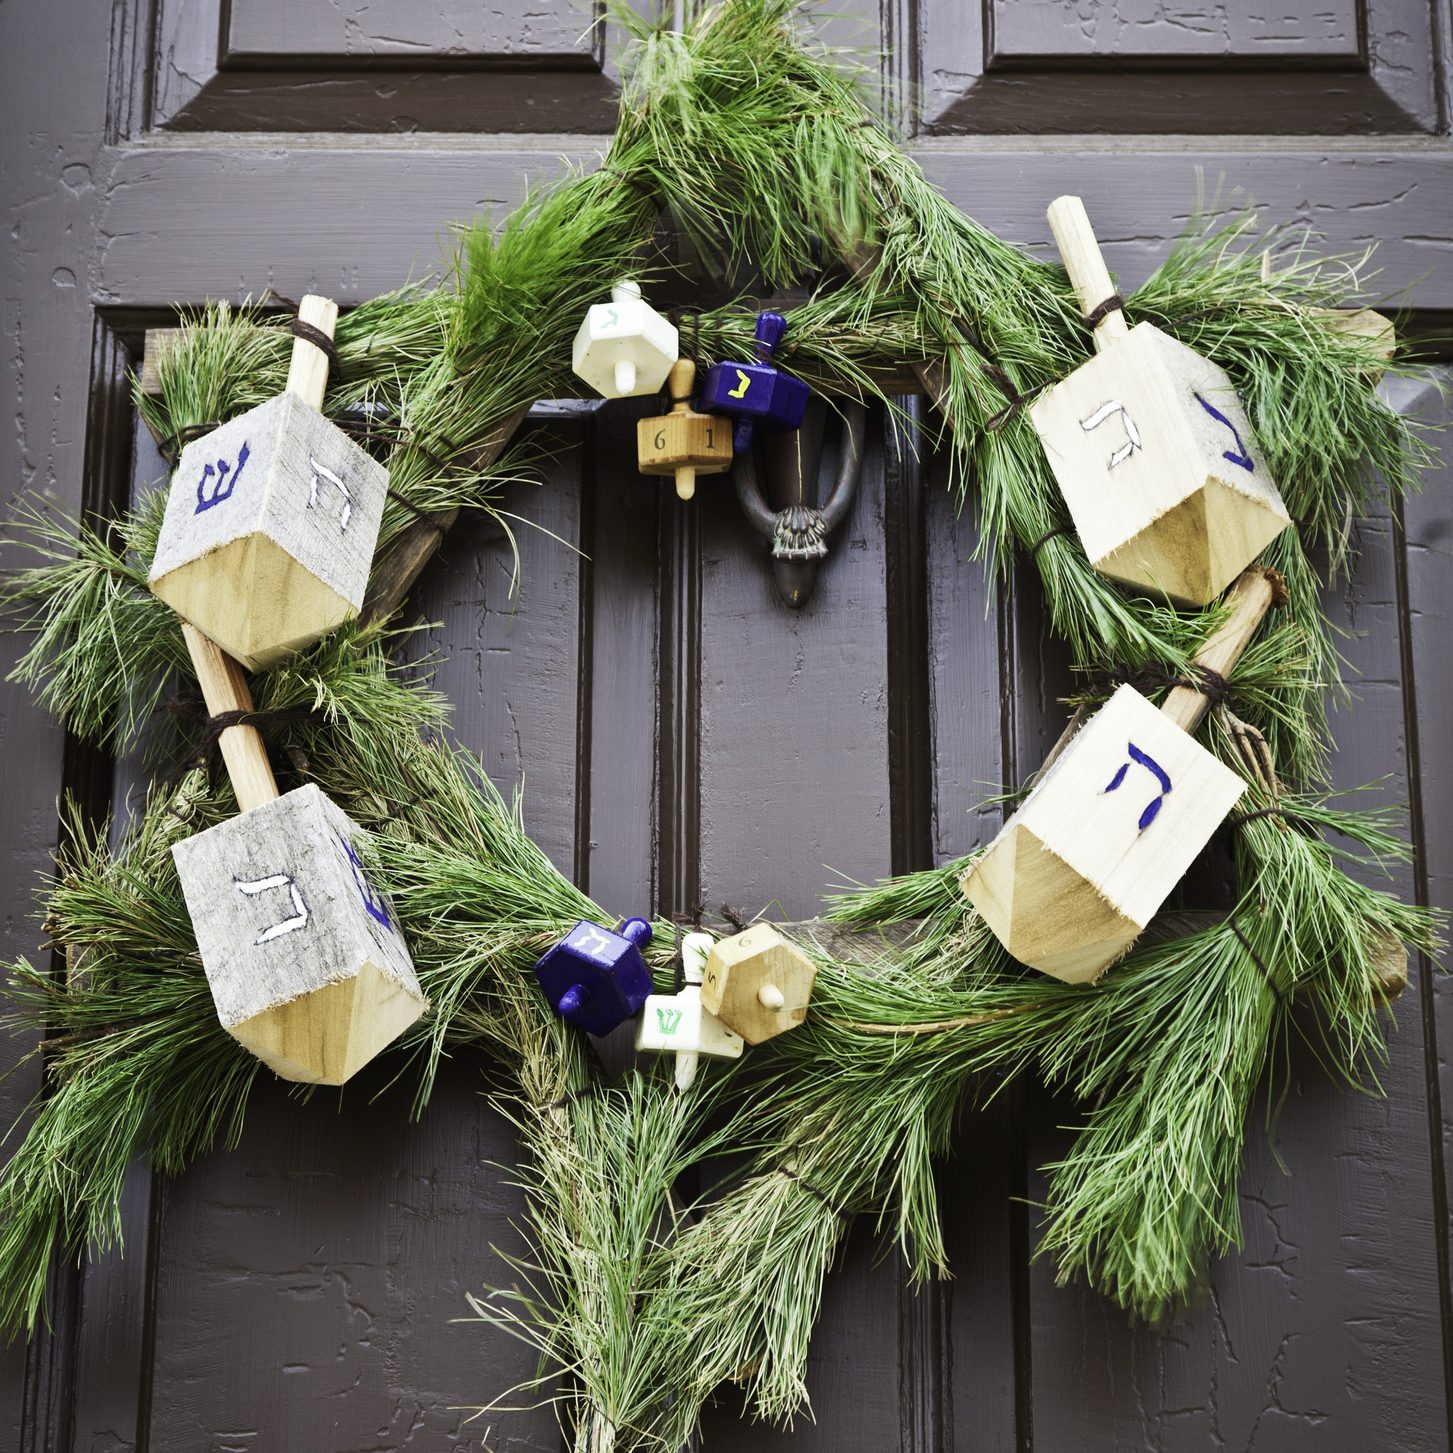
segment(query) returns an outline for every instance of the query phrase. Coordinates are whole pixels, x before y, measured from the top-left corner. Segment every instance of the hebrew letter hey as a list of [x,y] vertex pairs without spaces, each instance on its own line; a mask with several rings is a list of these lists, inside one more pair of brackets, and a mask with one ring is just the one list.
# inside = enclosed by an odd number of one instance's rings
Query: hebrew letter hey
[[1158,816],[1166,793],[1172,790],[1172,782],[1168,775],[1158,763],[1146,753],[1142,751],[1132,742],[1128,744],[1129,761],[1121,765],[1104,790],[1105,793],[1116,791],[1123,783],[1132,764],[1137,764],[1145,768],[1157,781],[1161,791],[1143,810],[1138,821],[1139,830],[1144,831]]
[[313,508],[317,506],[319,482],[323,479],[336,487],[343,497],[343,502],[339,515],[339,525],[340,531],[346,530],[351,514],[352,505],[350,492],[341,478],[310,456],[309,463],[311,472],[308,507]]

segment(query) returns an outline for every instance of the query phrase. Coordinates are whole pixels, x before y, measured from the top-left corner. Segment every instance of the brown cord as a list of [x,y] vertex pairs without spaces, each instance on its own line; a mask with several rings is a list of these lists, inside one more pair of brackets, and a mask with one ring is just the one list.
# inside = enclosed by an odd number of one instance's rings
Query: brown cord
[[1124,298],[1117,292],[1112,294],[1085,315],[1085,322],[1093,331],[1113,311],[1123,311],[1125,304]]
[[1256,952],[1243,932],[1234,914],[1227,920],[1234,934],[1263,978],[1266,984],[1280,1007],[1285,1007],[1286,1001],[1285,995],[1266,964]]
[[1054,538],[1072,533],[1072,527],[1066,523],[1057,526],[1047,531],[1027,550],[1031,559],[1036,559],[1041,548]]

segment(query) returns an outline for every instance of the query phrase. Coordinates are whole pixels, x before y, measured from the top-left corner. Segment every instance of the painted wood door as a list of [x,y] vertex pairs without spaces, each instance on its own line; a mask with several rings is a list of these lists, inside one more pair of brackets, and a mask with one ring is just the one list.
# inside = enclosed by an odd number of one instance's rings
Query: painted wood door
[[[949,508],[942,468],[875,420],[860,497],[809,609],[793,616],[774,601],[758,546],[723,489],[685,510],[631,467],[631,410],[543,406],[535,417],[560,449],[546,481],[511,502],[545,530],[524,532],[523,597],[512,606],[506,545],[484,528],[460,526],[418,590],[462,740],[508,785],[525,776],[529,825],[558,863],[619,912],[721,902],[807,915],[822,888],[960,854],[997,826],[984,786],[1022,777],[1060,728],[1062,668],[1026,569],[998,587],[971,561],[975,532]],[[518,202],[526,184],[597,156],[617,92],[609,31],[566,0],[357,4],[320,0],[16,0],[0,9],[5,201],[6,492],[41,488],[67,508],[113,509],[164,471],[128,405],[124,373],[172,302],[316,288],[354,302],[438,264],[450,221]],[[1401,1005],[1383,1102],[1341,1094],[1297,1055],[1289,1098],[1270,1135],[1254,1128],[1243,1190],[1248,1249],[1214,1271],[1206,1299],[1167,1331],[1144,1330],[1033,1258],[1038,1167],[1055,1156],[1074,1110],[1025,1087],[965,1126],[941,1177],[956,1279],[916,1292],[861,1227],[829,1288],[810,1379],[817,1418],[791,1435],[801,1449],[1406,1449],[1448,1447],[1450,1396],[1447,1182],[1449,997],[1421,964]],[[467,1415],[529,1370],[522,1350],[460,1317],[466,1294],[506,1275],[492,1248],[513,1245],[510,1135],[482,1098],[492,1067],[458,1060],[418,1126],[375,1082],[303,1105],[265,1085],[240,1146],[167,1183],[136,1166],[125,1203],[127,1254],[53,1276],[54,1336],[0,1351],[0,1446],[36,1450],[553,1448],[548,1411]],[[1082,192],[1127,283],[1143,276],[1184,221],[1201,179],[1248,188],[1274,215],[1312,221],[1338,249],[1379,240],[1383,285],[1436,333],[1452,311],[1447,9],[1437,0],[1282,0],[1276,7],[1191,0],[858,1],[823,24],[835,39],[888,52],[882,92],[927,170],[955,200],[1004,236],[1043,245],[1045,203],[1062,190]],[[1361,523],[1362,563],[1332,606],[1363,679],[1360,704],[1337,718],[1339,783],[1388,775],[1421,849],[1402,889],[1453,902],[1453,811],[1444,759],[1453,694],[1444,633],[1453,614],[1453,471],[1398,516]],[[0,927],[6,956],[34,950],[33,888],[55,841],[57,792],[123,803],[136,769],[84,750],[8,684],[0,697]],[[787,1435],[740,1426],[726,1403],[707,1422],[711,1447],[784,1445]],[[0,1084],[7,1124],[35,1087],[33,1063]],[[1439,416],[1433,381],[1395,387],[1399,407]]]

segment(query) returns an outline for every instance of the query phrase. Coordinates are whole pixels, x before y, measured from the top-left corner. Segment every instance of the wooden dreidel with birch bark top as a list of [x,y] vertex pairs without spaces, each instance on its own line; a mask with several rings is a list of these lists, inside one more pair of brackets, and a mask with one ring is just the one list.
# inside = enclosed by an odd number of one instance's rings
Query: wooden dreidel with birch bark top
[[[219,1018],[225,1029],[285,1080],[340,1085],[389,1044],[422,1014],[426,1005],[391,902],[371,882],[355,845],[360,830],[313,784],[279,795],[257,727],[245,723],[226,726],[218,743],[241,810],[240,815],[173,846],[172,852]],[[191,625],[182,629],[211,716],[252,710],[251,698],[240,668]]]
[[691,407],[691,394],[696,372],[693,361],[681,357],[672,367],[668,379],[672,408],[671,414],[638,420],[638,463],[641,474],[653,476],[674,475],[677,496],[686,501],[694,497],[696,476],[723,473],[731,468],[733,459],[732,431],[726,422],[717,415],[695,412]]
[[675,1054],[675,1087],[683,1092],[693,1083],[701,1056],[728,1059],[741,1057],[745,1041],[702,1005],[701,988],[713,940],[710,934],[692,933],[682,936],[683,987],[674,995],[648,995],[638,1024],[635,1045],[638,1051]]
[[652,928],[646,920],[632,917],[618,924],[615,931],[583,919],[557,944],[550,949],[534,965],[534,975],[556,1013],[568,1023],[595,1036],[604,1036],[639,1012],[651,991],[652,981],[640,951],[652,940]]
[[[1245,783],[1191,736],[1210,705],[1209,697],[1191,686],[1174,687],[1159,710],[1130,685],[1124,685],[1072,736],[995,839],[961,879],[962,889],[1011,956],[1065,982],[1090,982],[1128,950],[1244,791]],[[1274,572],[1252,567],[1241,576],[1227,595],[1228,616],[1195,657],[1195,669],[1209,681],[1227,675],[1272,603],[1281,599],[1284,586]]]
[[[286,391],[185,446],[174,473],[149,581],[150,590],[246,668],[257,669],[274,663],[355,617],[361,608],[383,511],[388,480],[385,469],[321,413],[330,362],[325,349],[301,334],[295,337]],[[299,305],[298,326],[330,341],[338,312],[335,302],[310,294]]]
[[590,306],[573,343],[572,370],[603,397],[609,399],[651,394],[660,390],[679,354],[678,328],[643,301],[638,283],[624,279],[613,287],[611,302]]
[[1200,606],[1211,602],[1291,521],[1229,378],[1221,368],[1145,321],[1129,329],[1080,198],[1066,195],[1049,206],[1048,218],[1085,317],[1094,327],[1095,356],[1033,403],[1030,413],[1088,559],[1098,572],[1134,587]]
[[700,993],[703,1006],[750,1044],[757,1044],[804,1023],[816,973],[813,962],[769,924],[759,923],[740,933],[712,944]]
[[789,430],[801,427],[810,393],[807,384],[778,368],[772,360],[788,326],[781,313],[759,312],[755,327],[756,360],[752,362],[727,361],[712,365],[703,384],[700,403],[704,409],[729,415],[734,419],[733,447],[736,453],[743,453],[750,447],[756,422],[774,429]]

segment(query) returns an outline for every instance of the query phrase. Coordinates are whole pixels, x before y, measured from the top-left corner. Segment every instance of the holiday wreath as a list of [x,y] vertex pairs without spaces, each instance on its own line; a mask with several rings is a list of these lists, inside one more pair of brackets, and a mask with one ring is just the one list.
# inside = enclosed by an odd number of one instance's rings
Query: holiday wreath
[[[533,1342],[577,1446],[682,1445],[716,1388],[735,1380],[760,1416],[783,1420],[804,1404],[804,1361],[825,1275],[852,1215],[875,1214],[923,1276],[946,1267],[932,1169],[964,1104],[1028,1069],[1085,1104],[1085,1127],[1050,1176],[1042,1248],[1133,1312],[1155,1318],[1190,1292],[1210,1255],[1239,1242],[1237,1182],[1247,1109],[1304,1000],[1328,1070],[1356,1084],[1370,1079],[1406,952],[1432,951],[1433,917],[1349,875],[1344,852],[1385,860],[1407,852],[1381,815],[1330,804],[1323,791],[1326,696],[1342,689],[1311,553],[1335,576],[1347,559],[1347,518],[1379,488],[1394,496],[1413,485],[1426,445],[1372,388],[1388,362],[1384,336],[1345,313],[1357,268],[1280,237],[1275,268],[1248,218],[1195,226],[1130,299],[1077,297],[1063,270],[1004,244],[946,202],[867,112],[848,75],[797,37],[787,0],[735,0],[699,12],[680,33],[638,25],[618,130],[600,169],[533,196],[500,226],[467,230],[452,277],[362,303],[328,326],[220,304],[191,317],[136,405],[174,455],[279,394],[297,337],[335,364],[324,413],[388,469],[367,596],[360,614],[252,678],[256,698],[191,730],[119,844],[74,818],[44,919],[69,971],[12,966],[20,1023],[44,1028],[47,1086],[0,1182],[0,1315],[11,1330],[36,1328],[50,1260],[114,1241],[124,1172],[137,1156],[168,1173],[237,1136],[260,1062],[222,1028],[202,919],[184,896],[172,848],[236,818],[243,796],[209,771],[214,747],[260,726],[287,786],[320,786],[362,834],[337,834],[372,920],[406,940],[427,1012],[389,1050],[425,1105],[441,1053],[480,1044],[510,1063],[534,1257],[513,1291],[479,1298],[476,1311]],[[1207,772],[1234,773],[1236,904],[1227,916],[1164,917],[1091,986],[1019,964],[965,893],[986,853],[844,896],[821,923],[785,927],[816,976],[802,1026],[678,1085],[653,1061],[607,1084],[563,994],[544,996],[531,969],[581,926],[614,924],[553,867],[474,761],[443,741],[446,704],[390,657],[407,588],[460,510],[497,511],[503,481],[529,464],[507,441],[532,401],[570,390],[571,344],[583,317],[625,277],[663,287],[718,259],[749,259],[764,290],[807,288],[772,364],[837,400],[892,402],[895,382],[915,373],[936,405],[955,480],[996,570],[1025,550],[1083,683],[1077,720],[1134,685],[1185,705],[1184,728],[1209,712]],[[1254,443],[1212,397],[1194,394],[1235,468],[1266,467],[1291,518],[1224,602],[1179,607],[1098,574],[1069,521],[1038,405],[1088,361],[1099,329],[1121,309],[1140,335],[1224,369],[1254,429]],[[157,714],[190,656],[176,614],[152,590],[169,515],[164,488],[114,523],[28,518],[37,562],[6,581],[12,622],[35,635],[18,673],[76,734],[121,749]],[[746,395],[755,309],[739,298],[683,319],[680,337],[697,359],[736,368]],[[1162,762],[1135,743],[1100,795],[1147,775],[1136,833],[1150,830],[1172,785]],[[747,1169],[689,1211],[673,1198],[683,1170],[730,1149]],[[685,964],[678,924],[658,921],[643,955],[658,994],[670,995]],[[183,485],[198,519],[242,478],[246,447]],[[1145,446],[1122,401],[1077,421],[1086,435],[1123,414],[1115,463]],[[348,512],[362,499],[315,460],[310,486],[335,485]],[[692,262],[668,259],[657,243],[662,227],[687,241]],[[290,888],[283,874],[235,884],[246,896]],[[300,896],[294,915],[259,934],[258,944],[309,917]],[[1085,761],[1094,717],[1066,749]]]

